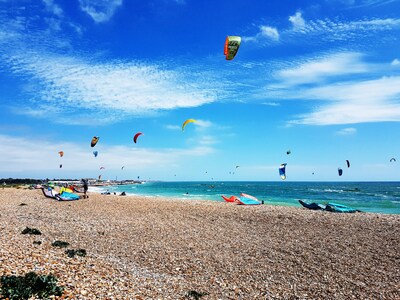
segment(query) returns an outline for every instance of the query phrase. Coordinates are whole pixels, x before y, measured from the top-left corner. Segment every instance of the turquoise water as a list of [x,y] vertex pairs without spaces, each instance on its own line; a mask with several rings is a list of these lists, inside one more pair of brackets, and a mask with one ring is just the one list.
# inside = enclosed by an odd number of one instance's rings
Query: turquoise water
[[238,195],[242,192],[252,195],[268,204],[277,205],[296,206],[300,207],[299,199],[320,203],[333,202],[343,204],[366,212],[370,212],[392,214],[400,214],[400,182],[286,182],[280,182],[146,182],[142,184],[121,185],[106,187],[96,190],[100,192],[108,190],[112,193],[116,192],[118,195],[122,192],[133,195],[154,196],[175,198],[191,200],[195,199],[206,200],[223,201],[221,195],[231,196],[232,195]]

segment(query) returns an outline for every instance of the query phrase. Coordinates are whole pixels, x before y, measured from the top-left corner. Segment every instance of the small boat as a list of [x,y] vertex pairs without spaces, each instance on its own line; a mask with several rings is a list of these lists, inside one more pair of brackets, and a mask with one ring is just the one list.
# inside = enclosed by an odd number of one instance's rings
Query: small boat
[[314,203],[316,202],[310,203],[308,203],[301,200],[298,200],[301,205],[306,208],[313,210],[325,210],[326,206],[322,204]]

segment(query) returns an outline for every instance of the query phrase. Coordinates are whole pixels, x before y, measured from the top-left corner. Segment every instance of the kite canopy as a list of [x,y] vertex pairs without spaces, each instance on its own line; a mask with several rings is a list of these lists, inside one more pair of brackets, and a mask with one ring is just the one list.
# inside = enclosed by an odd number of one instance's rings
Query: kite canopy
[[391,158],[390,161],[391,162],[396,162],[396,159],[395,158]]
[[281,164],[279,168],[279,174],[282,180],[285,180],[286,178],[286,174],[285,169],[287,164],[285,163],[283,164]]
[[183,132],[187,124],[192,123],[197,121],[193,119],[188,119],[183,123],[182,128],[182,130]]
[[349,160],[346,160],[347,167],[349,168],[350,167],[350,163]]
[[59,151],[58,154],[59,152],[60,157],[63,157],[64,153],[63,151]]
[[103,169],[104,169],[106,168],[102,166],[101,168],[100,166],[100,170]]
[[344,171],[340,168],[338,168],[338,175],[341,176],[342,176],[343,172]]
[[287,155],[291,154],[291,150],[289,150],[285,153],[287,153]]
[[91,141],[91,147],[94,147],[97,143],[99,139],[99,137],[94,136]]
[[241,41],[241,37],[237,36],[228,36],[225,41],[224,54],[226,56],[226,60],[232,60],[235,56],[240,46]]
[[143,134],[142,132],[139,132],[135,134],[133,139],[134,143],[137,143],[137,139],[140,135],[144,135]]
[[98,151],[93,151],[94,158],[95,157],[97,157],[98,153]]

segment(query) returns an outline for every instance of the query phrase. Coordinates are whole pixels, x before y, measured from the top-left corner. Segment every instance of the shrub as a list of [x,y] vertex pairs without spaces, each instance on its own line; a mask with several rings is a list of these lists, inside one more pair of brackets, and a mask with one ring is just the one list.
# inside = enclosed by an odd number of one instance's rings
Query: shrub
[[33,272],[29,272],[24,276],[2,276],[0,279],[1,288],[0,289],[0,294],[2,295],[2,299],[7,298],[11,300],[28,299],[33,296],[35,296],[41,299],[45,299],[52,295],[57,296],[61,296],[63,291],[63,287],[56,286],[57,280],[56,276],[50,275],[43,275],[39,276]]
[[69,247],[67,246],[71,245],[67,242],[57,240],[53,242],[52,245],[53,246],[63,248]]
[[38,229],[26,227],[21,233],[24,234],[30,234],[37,235],[41,235],[41,233]]

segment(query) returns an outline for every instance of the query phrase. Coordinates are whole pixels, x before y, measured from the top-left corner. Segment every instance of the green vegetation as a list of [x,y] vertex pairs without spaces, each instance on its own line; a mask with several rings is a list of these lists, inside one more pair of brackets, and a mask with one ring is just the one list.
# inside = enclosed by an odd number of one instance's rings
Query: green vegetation
[[65,248],[69,246],[70,244],[67,242],[57,240],[53,242],[52,245],[52,246],[56,247]]
[[66,250],[65,252],[68,256],[68,257],[72,258],[76,255],[84,257],[87,254],[85,249],[78,249],[76,250],[72,249],[68,249],[70,250]]
[[43,234],[37,229],[35,228],[31,228],[27,227],[20,233],[25,234],[39,235]]
[[50,275],[43,275],[39,276],[33,272],[29,272],[24,276],[2,276],[0,279],[1,288],[0,286],[0,299],[6,299],[15,300],[28,299],[34,296],[41,299],[48,299],[51,295],[57,296],[61,296],[63,291],[63,287],[56,286],[57,280],[56,276]]
[[209,294],[210,293],[202,293],[192,290],[188,292],[187,292],[185,296],[187,297],[185,298],[192,298],[196,300],[198,300],[202,297]]

